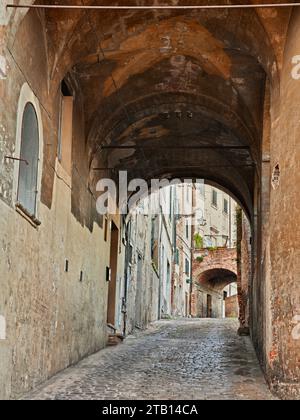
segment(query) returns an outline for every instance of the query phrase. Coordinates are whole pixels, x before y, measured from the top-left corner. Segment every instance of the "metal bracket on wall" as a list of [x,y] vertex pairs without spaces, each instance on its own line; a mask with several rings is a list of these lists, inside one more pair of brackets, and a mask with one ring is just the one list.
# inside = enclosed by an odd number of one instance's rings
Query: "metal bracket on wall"
[[18,158],[10,156],[4,156],[5,160],[6,159],[17,161],[24,162],[28,167],[29,163],[27,160],[20,158]]

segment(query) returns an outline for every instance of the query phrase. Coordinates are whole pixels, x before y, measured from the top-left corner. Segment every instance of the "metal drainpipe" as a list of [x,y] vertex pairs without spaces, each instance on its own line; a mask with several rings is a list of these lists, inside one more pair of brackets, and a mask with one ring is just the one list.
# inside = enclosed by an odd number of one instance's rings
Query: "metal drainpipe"
[[159,275],[159,293],[158,302],[159,306],[158,311],[158,319],[162,319],[162,307],[161,309],[162,301],[162,277],[163,273],[162,269],[163,267],[161,247],[162,243],[162,237],[163,221],[162,216],[163,218],[162,212],[162,208],[160,204],[160,228],[158,244],[159,256],[159,271],[158,269]]
[[229,248],[233,247],[232,246],[232,236],[231,232],[232,228],[232,223],[231,216],[232,204],[231,197],[229,197],[229,231],[228,235],[229,239]]
[[123,333],[124,337],[126,336],[127,320],[127,307],[128,287],[128,277],[129,257],[130,254],[129,249],[130,245],[131,227],[130,220],[127,225],[125,224],[126,233],[125,234],[126,241],[125,254],[125,263],[124,276],[125,280],[124,291],[124,295],[122,305],[122,310],[124,318],[123,321],[124,326],[123,329]]
[[175,278],[176,260],[175,260],[177,252],[177,217],[178,217],[176,213],[177,193],[176,187],[174,188],[173,207],[173,213],[172,217],[173,229],[173,265],[172,269],[171,296],[173,296],[173,300],[171,303],[171,312],[173,312],[173,307],[175,307],[175,291],[174,287],[175,283]]
[[193,220],[196,216],[194,212],[195,202],[195,195],[196,191],[195,186],[193,183],[192,190],[192,217],[191,236],[191,258],[190,277],[190,306],[189,310],[190,312],[190,316],[192,316],[192,302],[193,284],[193,270],[194,250],[194,244],[195,226]]

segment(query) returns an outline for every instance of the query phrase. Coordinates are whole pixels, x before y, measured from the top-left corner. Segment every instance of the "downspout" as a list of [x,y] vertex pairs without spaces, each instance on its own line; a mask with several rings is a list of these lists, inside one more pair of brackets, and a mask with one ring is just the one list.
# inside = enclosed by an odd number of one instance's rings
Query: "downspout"
[[159,275],[159,287],[158,306],[158,319],[161,319],[161,312],[162,292],[162,255],[161,250],[162,230],[163,224],[162,213],[162,209],[160,205],[160,228],[158,244],[159,254],[159,271],[158,269]]
[[228,232],[229,240],[229,248],[232,248],[232,200],[230,196],[229,198],[229,234]]
[[195,194],[196,188],[195,190],[195,186],[193,183],[192,196],[192,217],[191,236],[191,258],[190,277],[190,303],[189,307],[190,316],[192,316],[192,306],[193,286],[193,271],[194,251],[194,245],[195,225],[195,214],[194,210],[195,206]]
[[127,321],[127,308],[128,288],[128,278],[129,256],[130,254],[129,249],[130,245],[131,227],[130,220],[126,225],[126,220],[125,222],[125,260],[124,277],[125,281],[124,288],[124,295],[122,303],[123,323],[123,336],[126,337]]

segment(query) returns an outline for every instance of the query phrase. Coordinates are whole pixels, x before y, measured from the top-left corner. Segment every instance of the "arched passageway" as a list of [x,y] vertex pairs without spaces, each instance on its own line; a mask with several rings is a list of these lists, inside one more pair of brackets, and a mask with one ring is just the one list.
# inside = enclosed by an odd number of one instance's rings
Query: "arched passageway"
[[[192,312],[193,316],[201,318],[221,318],[226,316],[226,299],[234,294],[228,294],[229,289],[226,287],[232,284],[241,283],[238,277],[237,251],[236,248],[223,248],[208,250],[199,250],[194,254],[193,271],[194,284],[192,292],[193,305]],[[235,314],[239,318],[238,301],[238,293],[241,300],[241,289],[236,289],[234,305],[236,306]]]
[[[227,296],[227,292],[224,292],[224,289],[231,284],[237,282],[237,276],[234,272],[224,269],[213,269],[202,272],[197,281],[194,290],[194,298],[197,303],[196,307],[194,308],[196,317],[205,318],[220,318],[225,317],[225,303]],[[236,298],[237,300],[237,293]]]
[[[111,221],[118,239],[114,255],[121,254],[125,238],[123,218],[116,215],[101,217],[96,213],[97,182],[106,177],[118,180],[119,171],[127,171],[128,179],[142,178],[149,183],[152,178],[204,179],[235,196],[251,223],[251,236],[252,255],[250,259],[250,323],[252,338],[264,370],[276,390],[283,396],[299,396],[299,339],[296,333],[299,313],[299,243],[298,220],[299,150],[297,143],[299,88],[299,9],[289,8],[277,9],[217,10],[88,11],[84,10],[1,10],[0,78],[1,146],[1,227],[4,257],[1,261],[2,282],[9,278],[9,287],[1,282],[3,313],[11,322],[10,341],[5,343],[4,382],[12,383],[11,388],[1,384],[4,396],[20,395],[33,385],[103,346],[106,340],[107,300],[111,246]],[[44,141],[40,195],[36,217],[19,208],[17,214],[14,193],[18,186],[14,162],[20,118],[17,114],[20,91],[25,83],[30,90],[29,99],[39,102]],[[72,275],[80,285],[64,281]],[[115,269],[116,282],[124,268]],[[13,353],[15,366],[9,365]]]

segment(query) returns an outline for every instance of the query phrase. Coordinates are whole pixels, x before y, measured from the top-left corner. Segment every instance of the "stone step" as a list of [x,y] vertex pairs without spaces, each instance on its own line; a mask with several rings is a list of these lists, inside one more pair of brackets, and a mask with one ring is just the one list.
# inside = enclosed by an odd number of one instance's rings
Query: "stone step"
[[122,334],[118,334],[118,333],[116,334],[111,334],[109,335],[107,345],[110,346],[115,346],[122,343],[124,339],[124,336]]

